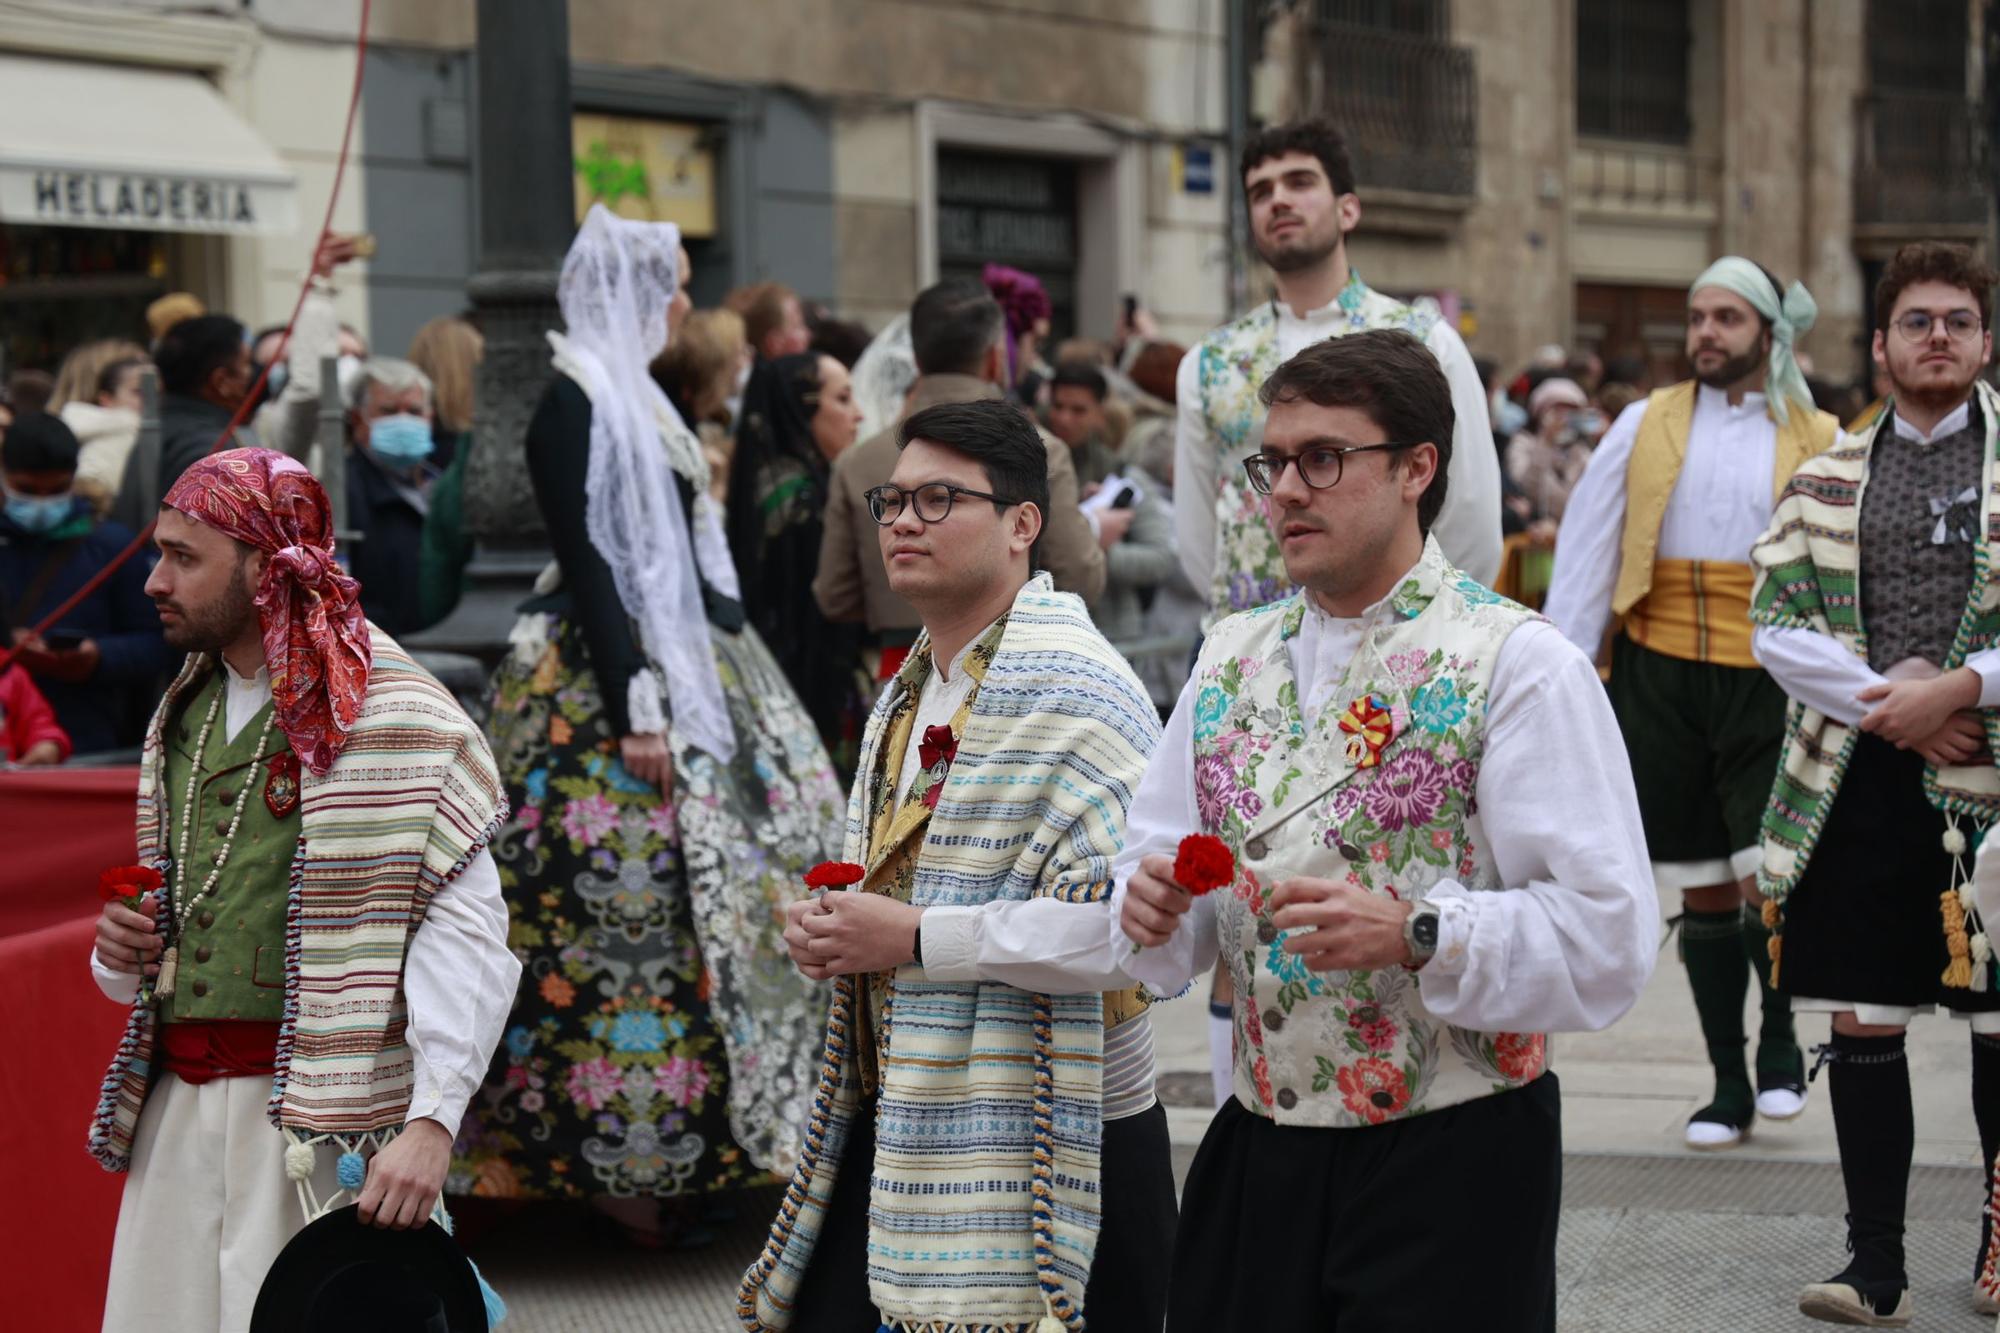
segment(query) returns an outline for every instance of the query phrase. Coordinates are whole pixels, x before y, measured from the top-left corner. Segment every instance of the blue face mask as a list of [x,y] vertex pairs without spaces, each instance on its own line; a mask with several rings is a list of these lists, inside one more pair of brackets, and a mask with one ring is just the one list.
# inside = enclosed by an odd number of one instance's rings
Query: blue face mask
[[73,507],[72,494],[44,497],[18,495],[8,491],[4,511],[10,520],[25,531],[40,534],[53,531],[69,518]]
[[1528,411],[1510,398],[1502,397],[1493,405],[1493,422],[1496,432],[1503,435],[1511,436],[1525,430],[1528,424]]
[[414,414],[400,413],[375,419],[369,423],[368,449],[382,461],[393,466],[408,467],[424,461],[432,453],[433,443],[430,421]]

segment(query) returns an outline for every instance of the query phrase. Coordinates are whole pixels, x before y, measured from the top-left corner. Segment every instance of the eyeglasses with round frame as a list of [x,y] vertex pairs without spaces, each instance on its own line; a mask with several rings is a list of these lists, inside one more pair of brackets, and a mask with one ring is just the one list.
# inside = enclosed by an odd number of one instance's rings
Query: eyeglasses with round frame
[[1893,320],[1893,325],[1905,340],[1911,343],[1920,343],[1929,340],[1936,324],[1941,320],[1951,341],[1969,341],[1979,335],[1984,323],[1976,311],[1960,308],[1939,316],[1923,310],[1910,310]]
[[910,489],[888,483],[871,488],[863,494],[871,516],[879,526],[888,527],[899,519],[906,504],[913,506],[917,517],[925,523],[939,523],[948,519],[957,496],[965,496],[985,500],[1001,506],[1012,506],[1023,501],[942,482],[932,482]]
[[1253,490],[1267,496],[1282,477],[1287,466],[1296,463],[1302,479],[1308,487],[1317,490],[1331,489],[1339,483],[1344,471],[1344,458],[1349,454],[1412,448],[1428,441],[1409,441],[1347,446],[1314,445],[1295,455],[1279,456],[1263,453],[1252,454],[1242,461]]

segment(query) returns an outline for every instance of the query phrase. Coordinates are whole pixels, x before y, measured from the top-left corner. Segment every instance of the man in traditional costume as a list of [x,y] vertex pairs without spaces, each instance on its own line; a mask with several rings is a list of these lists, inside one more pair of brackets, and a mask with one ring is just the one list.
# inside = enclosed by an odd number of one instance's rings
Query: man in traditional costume
[[[1835,1323],[1901,1327],[1912,1318],[1902,1232],[1914,1137],[1905,1029],[1915,1015],[1942,1005],[1970,1020],[1974,1112],[1989,1173],[2000,1144],[2000,1001],[1989,942],[1965,881],[1969,845],[2000,809],[1993,708],[2000,703],[2000,583],[1992,577],[1989,546],[2000,529],[1995,476],[2000,397],[1978,379],[1992,352],[1990,291],[2000,277],[1960,245],[1915,242],[1894,255],[1877,286],[1873,355],[1892,380],[1889,406],[1872,425],[1798,468],[1752,557],[1756,568],[1753,649],[1790,698],[1782,758],[1764,817],[1758,887],[1767,897],[1764,919],[1778,931],[1769,957],[1772,979],[1801,1011],[1832,1013],[1830,1092],[1846,1190],[1850,1261],[1838,1275],[1801,1292],[1801,1311]],[[1973,1299],[1984,1314],[2000,1311],[1990,1210],[1984,1212]]]
[[1450,497],[1436,521],[1437,536],[1446,558],[1484,584],[1498,575],[1501,556],[1500,470],[1488,423],[1486,391],[1463,340],[1431,303],[1404,304],[1369,288],[1351,266],[1345,239],[1362,215],[1354,172],[1342,132],[1322,119],[1272,126],[1252,136],[1242,154],[1239,172],[1258,256],[1273,270],[1276,297],[1209,334],[1182,359],[1178,374],[1174,496],[1179,554],[1192,585],[1210,596],[1211,618],[1280,600],[1292,589],[1279,548],[1265,521],[1263,504],[1242,473],[1240,461],[1257,450],[1264,412],[1258,389],[1272,371],[1309,344],[1367,329],[1402,328],[1425,342],[1446,374],[1457,423],[1450,464]]
[[[1681,894],[1680,945],[1715,1078],[1714,1098],[1690,1117],[1683,1139],[1694,1150],[1727,1149],[1741,1143],[1756,1115],[1787,1121],[1805,1109],[1806,1079],[1788,1002],[1764,978],[1767,930],[1743,901],[1757,864],[1757,832],[1777,760],[1785,697],[1750,651],[1750,550],[1794,468],[1833,443],[1838,422],[1814,408],[1792,349],[1817,316],[1812,298],[1798,282],[1785,291],[1758,264],[1732,255],[1715,262],[1691,286],[1686,349],[1697,379],[1661,389],[1623,411],[1599,444],[1565,509],[1545,613],[1578,648],[1595,658],[1611,628],[1609,692],[1628,746],[1658,886]],[[1761,1018],[1754,1089],[1746,1059],[1745,994],[1753,971],[1760,977]]]
[[104,1327],[244,1330],[270,1262],[311,1218],[348,1201],[374,1226],[419,1227],[434,1213],[458,1122],[497,1041],[520,969],[506,946],[506,913],[486,843],[506,811],[485,739],[438,683],[361,615],[355,582],[335,564],[328,497],[302,464],[269,450],[216,453],[187,469],[165,497],[155,537],[163,557],[148,581],[169,644],[190,654],[151,722],[142,759],[136,827],[140,861],[164,875],[164,888],[132,905],[110,901],[101,916],[91,966],[103,991],[132,1010],[94,1118],[89,1148],[107,1170],[128,1172],[114,1242]]
[[[1431,530],[1444,498],[1454,426],[1451,392],[1433,354],[1408,332],[1375,329],[1311,346],[1265,380],[1263,443],[1245,464],[1298,593],[1213,627],[1133,804],[1127,842],[1115,865],[1110,933],[1141,948],[1127,970],[1156,993],[1170,994],[1221,958],[1234,978],[1235,1093],[1210,1126],[1186,1182],[1168,1300],[1170,1333],[1220,1329],[1553,1329],[1560,1180],[1559,1096],[1544,1033],[1606,1027],[1637,999],[1655,958],[1659,919],[1625,753],[1591,662],[1547,623],[1450,565]],[[1176,844],[1189,832],[1220,838],[1234,855],[1234,882],[1196,899],[1174,879]]]
[[1102,924],[1112,860],[1122,845],[1125,812],[1158,736],[1157,715],[1131,669],[1093,626],[1081,602],[1030,571],[1050,486],[1044,446],[1031,423],[1007,403],[982,401],[929,407],[904,421],[895,472],[868,497],[893,589],[923,614],[925,630],[872,713],[849,806],[846,855],[864,874],[858,884],[792,905],[785,939],[806,976],[836,978],[822,1071],[797,1169],[763,1254],[744,1277],[739,1312],[747,1329],[993,1331],[1159,1330],[1175,1206],[1164,1111],[1154,1095],[1151,1028],[1144,1004]]

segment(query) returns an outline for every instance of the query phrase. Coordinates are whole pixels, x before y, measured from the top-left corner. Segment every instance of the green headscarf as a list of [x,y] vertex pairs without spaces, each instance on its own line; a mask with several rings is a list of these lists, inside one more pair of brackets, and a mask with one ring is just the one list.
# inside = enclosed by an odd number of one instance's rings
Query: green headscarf
[[1774,420],[1781,424],[1788,420],[1788,398],[1810,411],[1816,407],[1794,353],[1794,340],[1813,326],[1818,314],[1815,301],[1801,282],[1794,281],[1781,297],[1770,278],[1752,260],[1728,255],[1714,262],[1690,287],[1690,294],[1704,287],[1717,287],[1742,297],[1771,324],[1772,339],[1765,392],[1767,406]]

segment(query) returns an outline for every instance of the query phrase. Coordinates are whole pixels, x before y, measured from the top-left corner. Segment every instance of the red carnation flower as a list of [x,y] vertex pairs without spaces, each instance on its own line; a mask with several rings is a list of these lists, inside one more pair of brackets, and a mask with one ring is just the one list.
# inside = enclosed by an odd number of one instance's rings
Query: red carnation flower
[[1235,878],[1235,863],[1232,853],[1220,839],[1208,834],[1192,834],[1183,838],[1178,847],[1173,869],[1173,879],[1193,896],[1200,896],[1233,882]]
[[808,887],[816,889],[829,888],[843,888],[859,882],[865,878],[866,872],[865,867],[854,863],[830,861],[817,864],[806,873],[805,882]]
[[163,885],[163,878],[158,870],[146,866],[126,866],[107,869],[101,873],[99,885],[100,898],[105,901],[122,901],[128,906],[135,908],[145,893],[157,890]]

